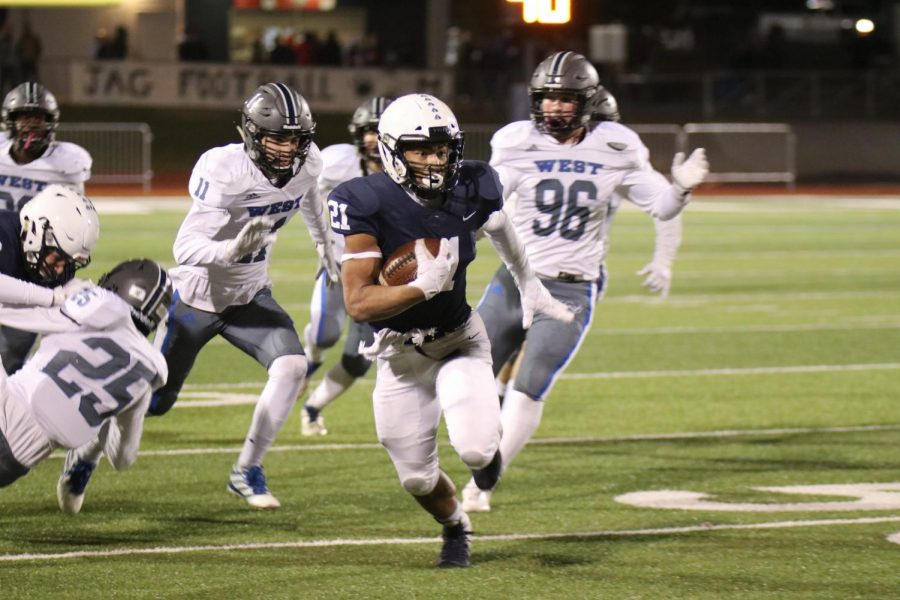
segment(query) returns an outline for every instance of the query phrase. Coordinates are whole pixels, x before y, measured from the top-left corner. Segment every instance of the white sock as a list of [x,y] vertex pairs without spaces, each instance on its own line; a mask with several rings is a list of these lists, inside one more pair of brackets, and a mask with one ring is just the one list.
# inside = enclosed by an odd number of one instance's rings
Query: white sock
[[544,405],[544,401],[536,401],[527,395],[516,390],[510,389],[505,396],[501,412],[502,434],[500,448],[504,472],[512,461],[527,443],[539,426]]
[[276,358],[269,369],[269,377],[255,408],[252,422],[238,460],[238,465],[242,468],[261,465],[265,455],[292,410],[306,372],[306,358],[301,355],[289,355]]
[[312,329],[312,323],[308,323],[305,327],[303,333],[303,340],[304,350],[310,363],[319,364],[324,360],[324,349],[315,344],[315,336]]
[[330,369],[329,369],[319,384],[306,402],[306,404],[321,411],[343,393],[352,385],[356,378],[347,372],[339,362]]
[[503,382],[499,379],[496,379],[495,382],[498,396],[502,399],[505,395],[508,386],[508,382]]

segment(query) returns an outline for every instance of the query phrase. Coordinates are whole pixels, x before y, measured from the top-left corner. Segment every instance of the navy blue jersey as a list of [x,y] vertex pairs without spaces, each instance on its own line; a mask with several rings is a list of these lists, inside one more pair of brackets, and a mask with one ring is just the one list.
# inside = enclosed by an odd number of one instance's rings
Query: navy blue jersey
[[371,323],[375,329],[387,328],[403,332],[416,328],[451,330],[464,323],[472,310],[466,300],[466,268],[475,257],[475,233],[502,204],[501,186],[496,171],[486,163],[478,161],[464,161],[460,167],[458,183],[439,207],[429,208],[418,203],[386,174],[380,173],[350,180],[336,187],[329,196],[333,230],[340,235],[367,234],[375,237],[382,254],[386,258],[407,241],[424,238],[459,238],[459,265],[456,271],[453,290],[440,293],[430,300],[420,303],[393,317]]
[[21,229],[19,213],[14,211],[0,210],[0,273],[21,280],[30,281],[30,277],[25,269],[25,261],[20,236]]

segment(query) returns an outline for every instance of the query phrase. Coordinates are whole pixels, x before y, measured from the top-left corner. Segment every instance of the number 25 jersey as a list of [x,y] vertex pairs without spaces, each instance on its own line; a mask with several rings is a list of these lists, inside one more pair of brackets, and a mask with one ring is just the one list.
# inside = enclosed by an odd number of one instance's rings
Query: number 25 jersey
[[102,423],[120,412],[133,409],[144,411],[152,391],[164,384],[168,373],[165,359],[134,326],[127,303],[109,290],[95,287],[83,291],[68,299],[61,309],[35,309],[33,314],[45,321],[59,320],[67,330],[46,334],[34,355],[7,381],[12,398],[27,404],[34,418],[51,440],[64,447],[75,448],[96,438]]

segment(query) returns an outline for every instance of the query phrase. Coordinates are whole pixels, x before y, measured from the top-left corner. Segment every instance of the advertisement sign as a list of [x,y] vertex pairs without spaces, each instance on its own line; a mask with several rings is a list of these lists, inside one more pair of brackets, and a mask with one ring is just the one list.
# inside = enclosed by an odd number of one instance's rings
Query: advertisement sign
[[72,104],[108,106],[112,105],[133,106],[235,109],[260,84],[273,81],[281,81],[297,89],[316,113],[350,113],[366,99],[376,95],[393,97],[414,92],[426,92],[447,100],[452,92],[452,79],[449,74],[408,69],[279,67],[206,63],[154,63],[99,61],[73,61],[70,67],[71,99]]

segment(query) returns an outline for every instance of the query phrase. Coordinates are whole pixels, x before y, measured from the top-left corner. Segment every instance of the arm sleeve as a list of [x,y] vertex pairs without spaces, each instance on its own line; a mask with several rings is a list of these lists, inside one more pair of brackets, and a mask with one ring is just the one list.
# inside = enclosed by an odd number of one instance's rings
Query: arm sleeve
[[665,267],[671,269],[675,261],[682,237],[682,218],[680,214],[669,220],[664,221],[660,220],[655,220],[656,237],[654,253],[652,262]]
[[150,394],[149,392],[142,397],[140,401],[133,404],[111,419],[108,427],[104,427],[100,433],[100,439],[104,452],[113,468],[120,471],[130,468],[136,460],[142,435],[144,417],[150,402]]
[[6,275],[0,274],[0,304],[12,304],[16,305],[50,307],[52,304],[54,295],[52,288],[46,288]]
[[690,193],[668,182],[665,177],[651,167],[649,160],[649,151],[643,146],[638,155],[638,164],[626,174],[620,186],[621,192],[634,204],[655,218],[665,221],[677,216],[690,200]]
[[195,266],[215,264],[224,264],[225,247],[229,240],[217,241],[213,237],[232,220],[229,213],[226,209],[206,206],[196,200],[192,208],[179,229],[173,248],[174,258],[179,265],[190,265]]
[[324,204],[319,194],[318,187],[314,184],[300,201],[299,210],[306,225],[315,244],[325,244],[329,239],[328,234],[329,224],[326,218]]
[[228,240],[219,240],[213,239],[231,222],[231,215],[228,209],[230,197],[225,193],[233,187],[231,179],[236,175],[230,171],[227,159],[217,148],[201,156],[191,175],[188,188],[193,202],[192,208],[179,229],[173,249],[174,256],[179,265],[200,266],[214,264],[227,264],[225,257]]
[[80,329],[80,324],[62,312],[60,307],[51,308],[39,307],[17,308],[0,306],[0,324],[22,330],[40,334],[45,334],[76,331]]
[[517,283],[517,285],[521,290],[525,281],[535,277],[534,273],[527,259],[523,243],[516,233],[509,217],[503,209],[493,212],[484,226],[484,230],[504,263]]

